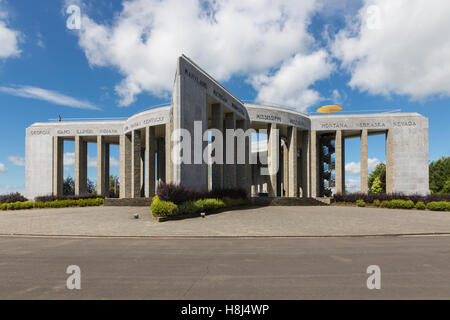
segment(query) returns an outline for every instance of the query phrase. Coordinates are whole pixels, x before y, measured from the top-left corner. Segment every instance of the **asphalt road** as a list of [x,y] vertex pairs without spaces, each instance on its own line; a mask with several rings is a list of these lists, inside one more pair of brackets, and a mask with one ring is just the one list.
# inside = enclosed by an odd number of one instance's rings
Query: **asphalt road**
[[[246,239],[231,238],[179,239],[121,239],[43,238],[0,237],[0,299],[450,299],[450,236],[401,238],[397,237],[367,238],[268,238]],[[68,290],[66,286],[66,268],[70,265],[78,265],[81,270],[81,290]],[[381,290],[368,290],[366,284],[369,275],[365,272],[369,265],[378,265],[381,270]]]

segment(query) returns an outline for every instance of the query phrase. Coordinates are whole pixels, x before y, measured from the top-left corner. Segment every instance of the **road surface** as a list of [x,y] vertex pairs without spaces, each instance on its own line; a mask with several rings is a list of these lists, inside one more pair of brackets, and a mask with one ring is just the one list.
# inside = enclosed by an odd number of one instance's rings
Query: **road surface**
[[[320,238],[257,238],[251,239],[233,238],[177,239],[161,239],[0,237],[0,299],[413,299],[450,299],[450,236],[434,237]],[[69,274],[65,272],[69,265],[78,265],[81,271],[81,290],[68,290],[66,283]],[[369,265],[378,265],[381,270],[381,290],[369,290],[366,283],[369,276],[366,272]]]

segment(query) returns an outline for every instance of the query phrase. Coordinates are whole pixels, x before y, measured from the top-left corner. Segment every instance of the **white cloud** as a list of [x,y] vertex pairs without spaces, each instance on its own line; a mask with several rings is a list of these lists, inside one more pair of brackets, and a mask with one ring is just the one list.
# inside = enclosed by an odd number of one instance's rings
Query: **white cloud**
[[62,94],[58,92],[30,86],[21,86],[16,88],[8,87],[0,87],[0,92],[16,96],[27,98],[42,100],[55,104],[74,108],[95,110],[99,110],[101,109],[87,101],[81,100]]
[[13,165],[18,166],[25,166],[25,159],[23,157],[15,156],[9,156],[8,159]]
[[[65,153],[64,154],[64,166],[73,166],[75,163],[75,153],[73,152],[67,152]],[[88,155],[88,167],[97,167],[97,157],[89,157]],[[120,166],[120,162],[114,157],[110,157],[110,167],[118,167]]]
[[350,86],[374,94],[389,95],[393,93],[403,95],[407,95],[415,99],[422,99],[432,95],[450,95],[450,18],[450,0],[439,0],[429,1],[425,4],[423,0],[398,0],[394,1],[376,0],[366,0],[357,17],[345,29],[338,33],[332,47],[333,54],[342,61],[342,66],[351,72]]
[[345,183],[346,187],[346,191],[350,193],[360,191],[360,179],[350,178],[346,178],[346,182]]
[[111,157],[110,160],[110,166],[113,167],[119,167],[120,165],[120,163],[115,157]]
[[7,170],[6,166],[2,163],[0,163],[0,173],[3,173],[7,171]]
[[[350,162],[345,164],[345,172],[349,174],[354,174],[352,175],[360,174],[360,166],[361,166],[360,162]],[[368,171],[369,173],[374,170],[376,166],[380,163],[380,160],[376,158],[368,158]]]
[[[123,81],[115,87],[120,99],[120,105],[125,106],[135,101],[136,95],[145,91],[158,96],[167,97],[172,88],[177,57],[183,53],[195,60],[214,77],[223,82],[235,75],[250,79],[254,76],[265,77],[265,82],[259,82],[262,98],[271,98],[269,85],[279,86],[286,74],[295,75],[296,83],[290,83],[283,93],[282,97],[273,102],[293,102],[304,107],[319,98],[318,92],[308,88],[315,81],[325,76],[329,67],[324,51],[313,52],[314,39],[307,31],[311,15],[319,8],[316,0],[298,1],[294,0],[282,1],[265,0],[259,1],[230,0],[226,1],[172,0],[165,1],[153,0],[132,0],[123,2],[123,10],[116,15],[112,22],[101,24],[84,15],[81,21],[81,29],[78,33],[80,46],[84,51],[90,65],[104,67],[111,66],[116,68],[124,77]],[[314,62],[315,66],[307,67],[306,62]],[[298,71],[304,74],[294,74]]]
[[7,22],[5,20],[7,19],[8,15],[5,9],[2,5],[2,1],[0,1],[0,44],[1,42],[0,49],[0,59],[5,59],[11,57],[19,56],[21,51],[18,47],[18,43],[21,35],[18,31],[12,29],[7,26]]
[[257,101],[263,103],[273,103],[273,102],[285,104],[288,106],[296,106],[299,110],[304,111],[311,106],[323,99],[318,91],[310,88],[310,85],[317,81],[328,77],[334,68],[332,63],[330,62],[326,51],[321,50],[309,55],[296,54],[292,59],[285,61],[278,71],[272,75],[265,74],[254,76],[251,81],[254,87],[258,90]]
[[65,152],[64,155],[63,160],[64,166],[73,166],[75,163],[75,153],[73,152]]

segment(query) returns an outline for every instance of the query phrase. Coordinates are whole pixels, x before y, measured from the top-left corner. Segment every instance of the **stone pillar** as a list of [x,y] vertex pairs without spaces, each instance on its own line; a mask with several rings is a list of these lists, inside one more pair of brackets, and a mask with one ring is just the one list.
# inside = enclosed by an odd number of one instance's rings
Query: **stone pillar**
[[131,177],[132,173],[131,166],[132,168],[131,161],[131,134],[120,135],[120,198],[131,198]]
[[283,166],[283,188],[281,192],[280,196],[283,196],[288,197],[289,195],[289,162],[288,164],[289,158],[288,147],[288,143],[287,139],[283,139],[284,143],[282,148]]
[[[236,152],[236,141],[234,133],[231,135],[225,133],[224,150],[223,154],[225,159],[224,170],[224,188],[233,188],[237,186],[236,179],[236,161],[237,157]],[[236,128],[236,117],[234,113],[227,113],[225,117],[225,129],[233,129],[233,132]],[[232,146],[232,152],[227,153],[227,145]]]
[[335,147],[335,187],[336,193],[341,194],[345,193],[345,141],[342,130],[336,130]]
[[385,159],[386,157],[386,193],[393,193],[394,191],[394,136],[394,131],[395,130],[391,129],[386,131],[386,140],[385,144],[386,152]]
[[97,136],[97,194],[100,195],[104,196],[105,194],[106,189],[105,180],[105,150],[104,137],[102,136]]
[[173,146],[172,145],[171,136],[173,128],[173,120],[171,120],[171,122],[165,125],[165,135],[164,139],[165,143],[164,149],[165,155],[164,159],[165,163],[164,168],[165,166],[165,174],[164,178],[166,183],[170,183],[174,182],[174,165],[172,159],[172,150]]
[[319,161],[319,143],[320,137],[317,131],[311,131],[311,179],[310,196],[314,198],[320,196],[320,184],[319,180],[320,178],[320,174],[319,170],[320,168]]
[[268,124],[269,129],[268,132],[268,142],[267,146],[269,175],[268,184],[268,190],[269,196],[275,197],[280,195],[278,194],[277,181],[277,174],[279,170],[280,165],[279,160],[279,144],[280,146],[279,133],[276,124],[272,123],[273,124]]
[[[236,178],[237,186],[246,190],[248,195],[251,195],[251,185],[252,181],[251,176],[252,176],[250,160],[251,134],[250,136],[245,136],[245,140],[243,146],[245,150],[238,149],[236,148],[236,154],[242,152],[244,156],[244,163],[236,163]],[[245,120],[238,120],[236,123],[237,128],[243,130],[245,135],[247,130],[248,130],[250,126],[249,121]]]
[[297,177],[298,179],[297,155],[298,151],[297,128],[295,127],[289,127],[288,130],[288,167],[289,165],[288,172],[289,177],[288,194],[289,197],[298,197],[298,182]]
[[108,143],[104,143],[104,170],[105,196],[107,197],[109,196],[110,186],[110,144]]
[[367,194],[369,190],[368,189],[368,131],[367,129],[363,129],[361,133],[361,157],[360,161],[361,167],[360,173],[361,171],[360,179],[361,177],[361,192]]
[[145,129],[146,143],[145,147],[146,151],[145,158],[145,197],[149,198],[155,196],[155,178],[156,180],[155,171],[155,164],[156,146],[155,127],[146,127]]
[[301,175],[302,179],[301,188],[302,194],[301,196],[305,198],[307,197],[311,197],[311,161],[310,153],[311,155],[310,144],[310,140],[311,138],[310,131],[303,131],[302,134],[301,160],[302,164],[302,173]]
[[131,192],[131,197],[134,198],[141,197],[141,184],[142,186],[141,179],[141,134],[139,130],[132,130],[131,155],[131,162],[132,166],[131,173],[132,174],[131,179],[131,185],[132,183]]
[[166,182],[166,156],[165,139],[163,138],[158,138],[157,141],[157,160],[158,182],[163,181],[161,182]]
[[81,195],[87,193],[87,142],[83,140],[82,136],[75,136],[75,195]]
[[62,137],[55,136],[53,139],[53,195],[58,196],[63,194],[63,174],[64,168],[63,169],[64,146],[64,141]]
[[[212,122],[212,128],[217,129],[224,133],[224,124],[223,109],[222,105],[218,104],[214,104],[211,106]],[[212,166],[212,189],[222,188],[224,180],[224,165],[215,163]],[[222,162],[224,162],[223,152],[222,154]],[[223,141],[225,144],[225,139]]]

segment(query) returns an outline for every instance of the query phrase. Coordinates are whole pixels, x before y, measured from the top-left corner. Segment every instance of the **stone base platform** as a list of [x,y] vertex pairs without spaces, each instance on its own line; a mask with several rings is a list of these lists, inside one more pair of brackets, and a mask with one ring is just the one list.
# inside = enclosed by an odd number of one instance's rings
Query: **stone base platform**
[[[327,203],[321,199],[306,198],[286,197],[252,197],[251,200],[253,205],[260,206],[320,206],[327,205],[330,203]],[[105,206],[132,206],[139,207],[150,206],[153,198],[105,198],[104,203]]]
[[140,207],[150,206],[153,198],[146,198],[142,197],[144,198],[105,198],[104,201],[104,206],[126,206],[133,207],[131,206]]

